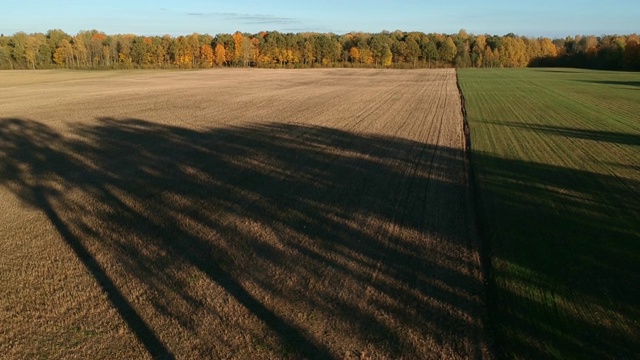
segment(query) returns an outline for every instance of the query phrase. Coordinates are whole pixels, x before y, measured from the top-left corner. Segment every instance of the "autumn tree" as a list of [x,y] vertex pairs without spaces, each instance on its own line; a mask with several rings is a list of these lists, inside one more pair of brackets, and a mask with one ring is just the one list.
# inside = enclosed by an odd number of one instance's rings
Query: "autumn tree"
[[541,56],[544,57],[555,57],[558,55],[558,51],[556,45],[548,38],[541,38],[540,41]]
[[377,67],[379,65],[386,66],[390,66],[392,62],[392,54],[387,40],[383,34],[378,34],[371,38],[370,47],[373,54],[374,59],[374,63]]
[[316,61],[323,65],[327,65],[335,60],[340,55],[335,52],[334,39],[326,33],[321,35],[314,35],[315,39],[314,43],[315,47]]
[[88,47],[90,55],[89,57],[91,62],[92,66],[106,65],[106,60],[105,55],[109,53],[104,51],[103,47],[105,46],[104,43],[107,38],[106,34],[102,33],[96,31],[96,32],[92,34],[90,38]]
[[361,63],[363,64],[370,65],[374,64],[374,55],[372,51],[368,48],[365,48],[360,51],[360,55]]
[[223,66],[226,62],[226,50],[223,44],[221,43],[217,43],[215,49],[215,64],[218,66]]
[[344,64],[351,62],[350,55],[350,50],[353,45],[352,38],[349,33],[338,37],[336,44],[337,49],[341,54],[340,62]]
[[218,34],[216,38],[217,42],[223,44],[225,51],[225,65],[234,65],[235,43],[232,35],[228,34]]
[[55,51],[53,56],[53,60],[56,64],[61,66],[63,65],[68,68],[73,65],[73,51],[71,45],[67,39],[61,39],[60,43]]
[[43,54],[40,56],[48,56],[47,64],[56,65],[60,65],[55,62],[54,55],[63,39],[69,40],[72,37],[63,31],[58,29],[53,29],[46,32],[45,37],[45,42],[47,46],[47,50],[49,51],[49,55]]
[[132,42],[131,49],[130,57],[132,62],[140,66],[148,64],[150,59],[151,40],[147,38],[139,37],[135,37]]
[[193,68],[199,60],[200,54],[200,46],[198,36],[199,35],[195,33],[189,36],[179,36],[172,44],[170,48],[170,52],[172,55],[173,63],[178,66],[184,68]]
[[518,37],[512,36],[506,36],[501,40],[500,57],[500,62],[502,66],[507,67],[524,67],[528,65],[528,60],[526,54],[526,45],[522,39]]
[[[234,44],[234,47],[232,60],[233,64],[237,66],[238,65],[242,63],[243,63],[243,47],[244,37],[242,33],[238,31],[232,35],[232,36]],[[242,65],[245,66],[245,64]]]
[[7,45],[1,42],[0,43],[0,69],[13,69],[13,64],[11,61],[10,56]]
[[627,43],[624,50],[623,61],[623,65],[625,69],[630,70],[640,70],[640,43],[634,39],[630,39]]
[[404,63],[408,62],[407,46],[406,42],[396,39],[392,39],[391,42],[390,49],[392,53],[392,58],[394,63]]
[[580,53],[585,53],[589,51],[589,49],[594,48],[597,46],[598,42],[597,38],[595,36],[591,35],[589,36],[582,36],[576,37],[575,52]]
[[484,51],[482,58],[482,67],[491,68],[495,68],[500,67],[500,56],[497,49],[492,50],[491,46],[487,46]]
[[405,41],[406,45],[406,60],[411,63],[412,63],[414,68],[415,68],[420,57],[421,51],[419,43],[419,35],[413,33],[408,35]]
[[532,38],[524,38],[523,40],[525,44],[525,54],[528,61],[530,61],[534,59],[537,59],[542,57],[542,52],[540,43],[538,39]]
[[201,48],[200,35],[197,33],[193,33],[192,35],[188,36],[187,41],[187,48],[190,54],[191,63],[190,67],[194,68],[198,66],[202,62],[201,55]]
[[172,37],[168,35],[147,37],[131,35],[107,35],[96,30],[81,31],[73,37],[60,30],[50,30],[45,34],[20,32],[10,36],[0,36],[0,69],[18,68],[33,69],[55,66],[73,68],[120,67],[180,67],[187,68],[229,65],[242,66],[273,66],[277,64],[282,67],[332,66],[356,63],[368,66],[419,66],[446,65],[484,67],[569,66],[603,69],[637,69],[637,45],[640,41],[640,36],[634,34],[628,35],[578,36],[559,39],[519,37],[513,34],[498,36],[468,34],[463,30],[454,35],[398,31],[373,34],[356,32],[339,35],[328,33],[286,33],[273,32],[220,34],[215,37],[195,33],[187,36]]
[[241,48],[240,54],[240,58],[243,67],[248,67],[251,63],[252,59],[253,59],[255,54],[254,49],[254,44],[249,36],[242,35],[242,38],[240,46]]
[[118,38],[116,45],[116,49],[118,54],[118,61],[123,64],[131,64],[131,47],[133,40],[134,36],[129,35],[125,35]]
[[210,44],[205,44],[201,46],[200,51],[200,56],[202,60],[202,64],[206,67],[212,67],[214,62],[214,54],[213,49]]
[[23,32],[18,32],[12,36],[9,42],[10,52],[13,62],[20,68],[27,68],[27,63],[26,56],[27,44],[29,36]]
[[63,39],[65,39],[69,40],[71,37],[63,31],[59,29],[51,29],[53,30],[48,30],[46,33],[46,38],[50,48],[54,51],[59,45]]
[[151,43],[149,47],[149,63],[155,64],[158,67],[163,67],[167,64],[171,64],[170,53],[170,48],[172,40],[169,35],[166,35],[162,37],[154,37],[151,39]]
[[429,68],[431,68],[431,62],[437,60],[439,53],[436,45],[435,42],[431,41],[426,41],[428,42],[425,42],[421,50],[422,50],[422,55],[423,59],[427,62]]
[[262,37],[253,37],[250,39],[251,45],[250,49],[251,51],[251,57],[250,57],[252,65],[254,65],[258,63],[260,56],[260,45],[262,41]]
[[88,52],[85,41],[82,36],[78,35],[72,39],[73,53],[75,60],[76,65],[81,67],[85,67],[89,64],[88,56]]
[[471,57],[470,38],[466,30],[462,29],[454,36],[452,36],[457,50],[456,51],[455,63],[456,67],[468,67],[472,66]]
[[382,66],[388,67],[392,65],[392,61],[393,57],[392,53],[388,45],[383,46],[383,50],[380,63],[382,64]]
[[483,57],[487,46],[486,39],[485,35],[480,35],[476,37],[472,46],[471,55],[471,59],[473,67],[483,67]]
[[452,38],[453,37],[448,36],[444,42],[440,46],[438,50],[439,54],[441,60],[450,64],[452,63],[456,56],[458,51],[456,46]]
[[313,63],[316,57],[315,54],[315,47],[311,40],[307,38],[304,42],[301,51],[302,61],[305,65]]
[[73,37],[71,41],[74,47],[74,54],[76,57],[76,65],[83,67],[91,67],[100,65],[100,61],[103,54],[102,47],[102,42],[106,39],[106,35],[96,30],[91,30],[87,31],[80,31]]
[[269,64],[279,63],[281,67],[284,65],[285,59],[283,55],[283,50],[285,50],[285,40],[284,36],[280,33],[276,31],[273,31],[266,34],[262,49],[259,50],[262,56],[261,62],[266,65]]
[[[45,65],[41,52],[41,47],[46,46],[46,42],[44,36],[41,34],[35,34],[30,36],[26,38],[25,53],[25,58],[28,67],[32,69],[36,69],[36,64],[39,63]],[[45,52],[49,52],[48,48]],[[50,57],[48,60],[50,61]]]
[[355,63],[359,61],[360,61],[360,52],[357,47],[353,46],[355,47],[351,47],[349,51],[349,57],[351,61],[351,62]]

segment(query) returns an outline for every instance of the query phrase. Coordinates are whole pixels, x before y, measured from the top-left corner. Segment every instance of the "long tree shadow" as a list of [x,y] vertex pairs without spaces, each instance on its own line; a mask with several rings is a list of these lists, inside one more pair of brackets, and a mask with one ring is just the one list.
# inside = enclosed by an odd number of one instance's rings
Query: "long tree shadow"
[[[640,283],[640,196],[640,183],[638,179],[497,157],[476,151],[472,158],[478,171],[484,217],[489,229],[495,266],[493,272],[500,281],[494,318],[499,323],[501,340],[506,343],[510,356],[537,358],[635,358],[640,352],[640,327],[635,320],[640,317],[636,300],[640,295],[636,284]],[[599,134],[579,134],[593,136],[596,140],[628,144],[630,138]]]
[[610,131],[593,130],[560,126],[541,125],[510,122],[493,122],[483,121],[478,123],[506,126],[557,136],[567,137],[586,140],[590,140],[600,142],[607,142],[617,144],[640,146],[640,135]]
[[[461,150],[390,137],[356,134],[325,127],[277,123],[260,123],[198,131],[141,120],[104,118],[92,123],[75,125],[63,135],[36,120],[6,119],[0,121],[0,184],[34,207],[43,211],[90,273],[152,357],[173,357],[172,352],[201,357],[245,356],[291,358],[327,358],[367,356],[428,358],[445,354],[455,357],[478,358],[488,356],[482,326],[483,300],[475,238],[470,225],[464,155]],[[190,339],[187,345],[165,333],[166,323],[177,324],[177,332]],[[144,304],[132,305],[130,288],[147,295]]]
[[623,81],[603,80],[580,80],[581,82],[585,82],[595,84],[616,85],[624,87],[633,87],[640,88],[640,81]]

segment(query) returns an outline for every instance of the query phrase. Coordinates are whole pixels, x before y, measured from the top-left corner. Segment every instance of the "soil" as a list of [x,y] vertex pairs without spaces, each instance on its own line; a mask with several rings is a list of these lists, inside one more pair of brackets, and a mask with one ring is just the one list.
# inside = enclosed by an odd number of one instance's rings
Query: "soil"
[[478,245],[471,216],[461,106],[454,70],[418,70],[324,69],[294,70],[229,69],[200,71],[48,72],[0,72],[0,321],[0,352],[7,358],[58,357],[125,358],[221,358],[470,359],[490,358],[483,323],[485,307]]

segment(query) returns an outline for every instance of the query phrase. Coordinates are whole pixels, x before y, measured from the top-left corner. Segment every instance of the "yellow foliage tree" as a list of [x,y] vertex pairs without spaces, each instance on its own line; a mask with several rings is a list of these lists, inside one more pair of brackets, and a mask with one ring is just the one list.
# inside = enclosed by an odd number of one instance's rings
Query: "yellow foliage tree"
[[529,61],[526,54],[527,46],[521,38],[507,36],[502,40],[500,48],[500,61],[502,66],[507,67],[526,67]]
[[259,47],[260,41],[258,38],[254,37],[252,39],[251,37],[252,51],[251,60],[254,64],[258,62],[260,57],[260,51]]
[[445,62],[450,63],[454,60],[457,53],[457,49],[453,40],[450,36],[445,39],[442,43],[439,49],[440,59]]
[[349,51],[349,56],[352,62],[355,62],[353,63],[360,61],[360,52],[357,47],[351,47],[351,48]]
[[558,50],[555,44],[548,38],[542,38],[541,40],[540,38],[540,43],[541,53],[543,57],[556,57],[558,54]]
[[373,52],[369,49],[364,49],[360,51],[360,57],[361,63],[363,63],[369,65],[373,64],[374,63],[374,59]]
[[243,42],[244,36],[238,31],[237,30],[232,36],[234,43],[234,50],[232,55],[232,59],[233,63],[237,65],[238,64],[242,61],[243,47]]
[[58,65],[65,65],[65,67],[69,67],[71,65],[72,47],[67,39],[63,39],[55,51],[53,55],[53,61]]

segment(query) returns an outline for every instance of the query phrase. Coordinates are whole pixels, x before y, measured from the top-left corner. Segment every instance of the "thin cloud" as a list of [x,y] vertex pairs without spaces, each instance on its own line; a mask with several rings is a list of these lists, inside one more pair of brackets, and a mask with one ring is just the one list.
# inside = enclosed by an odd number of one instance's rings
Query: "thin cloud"
[[291,33],[327,33],[340,34],[347,33],[344,31],[338,31],[324,27],[292,27],[290,28],[285,28],[281,29],[282,32]]
[[243,23],[248,24],[291,24],[300,23],[296,19],[283,17],[276,17],[268,15],[239,15],[229,20],[238,20]]
[[258,14],[225,13],[214,13],[191,12],[186,14],[189,16],[205,16],[222,18],[226,20],[234,21],[243,24],[253,25],[257,24],[261,25],[268,24],[274,24],[278,25],[287,24],[297,24],[301,22],[295,18],[283,17],[277,17],[272,15]]

